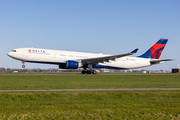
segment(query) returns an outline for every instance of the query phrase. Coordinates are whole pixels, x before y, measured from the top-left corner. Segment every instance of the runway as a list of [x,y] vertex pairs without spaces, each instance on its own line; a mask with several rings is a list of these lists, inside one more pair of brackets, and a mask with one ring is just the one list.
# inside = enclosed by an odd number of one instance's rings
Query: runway
[[180,90],[180,88],[120,88],[118,89],[52,89],[38,90],[0,90],[0,92],[40,92],[55,91],[160,91],[164,90],[162,91],[167,90]]

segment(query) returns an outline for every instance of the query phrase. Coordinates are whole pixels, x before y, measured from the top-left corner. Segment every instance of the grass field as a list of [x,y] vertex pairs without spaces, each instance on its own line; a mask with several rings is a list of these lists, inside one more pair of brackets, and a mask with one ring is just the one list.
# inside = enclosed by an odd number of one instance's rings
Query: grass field
[[110,91],[108,92],[20,92],[4,93],[0,93],[0,119],[32,119],[96,119],[100,120],[109,119],[130,119],[128,120],[137,119],[180,119],[180,91],[126,91],[128,92],[122,91]]
[[86,76],[78,75],[73,76],[67,75],[50,75],[52,76],[44,75],[37,76],[35,75],[30,75],[26,76],[0,76],[0,89],[2,90],[6,90],[17,89],[15,90],[22,89],[20,90],[27,89],[69,89],[98,88],[179,88],[180,86],[180,76],[178,75],[84,75]]
[[[93,91],[85,92],[0,92],[0,119],[11,120],[18,119],[74,119],[93,119],[97,120],[112,119],[130,119],[128,120],[137,119],[175,119],[173,120],[180,119],[180,91],[98,91],[100,92]],[[79,75],[75,76],[65,75],[55,75],[49,76],[45,75],[37,76],[30,75],[28,76],[0,76],[0,89],[9,90],[16,89],[68,89],[91,88],[180,88],[180,75],[100,75],[84,75],[86,76]]]

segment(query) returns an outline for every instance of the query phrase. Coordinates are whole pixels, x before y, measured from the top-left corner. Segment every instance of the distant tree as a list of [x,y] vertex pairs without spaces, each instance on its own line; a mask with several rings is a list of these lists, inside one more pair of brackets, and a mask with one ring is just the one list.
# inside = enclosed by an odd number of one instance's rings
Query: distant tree
[[11,72],[11,69],[9,68],[6,69],[7,72]]
[[0,70],[0,72],[5,72],[5,68],[3,67],[1,67]]

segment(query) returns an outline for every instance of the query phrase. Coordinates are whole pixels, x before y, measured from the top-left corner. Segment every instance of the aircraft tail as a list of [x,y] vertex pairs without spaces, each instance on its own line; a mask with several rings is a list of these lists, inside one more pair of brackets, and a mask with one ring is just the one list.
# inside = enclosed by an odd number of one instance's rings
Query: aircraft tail
[[137,57],[147,58],[154,59],[159,59],[161,55],[168,40],[169,39],[161,39],[156,43],[148,50],[143,54]]

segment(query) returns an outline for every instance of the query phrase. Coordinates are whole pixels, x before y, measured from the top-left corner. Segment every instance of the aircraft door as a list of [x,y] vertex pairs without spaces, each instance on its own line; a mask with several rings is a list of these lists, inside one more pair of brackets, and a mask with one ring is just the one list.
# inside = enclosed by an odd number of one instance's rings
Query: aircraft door
[[21,50],[21,55],[24,57],[28,57],[26,53],[28,52],[25,50]]
[[57,53],[53,53],[52,56],[53,58],[57,58]]
[[25,56],[25,50],[21,50],[21,55],[24,56]]

